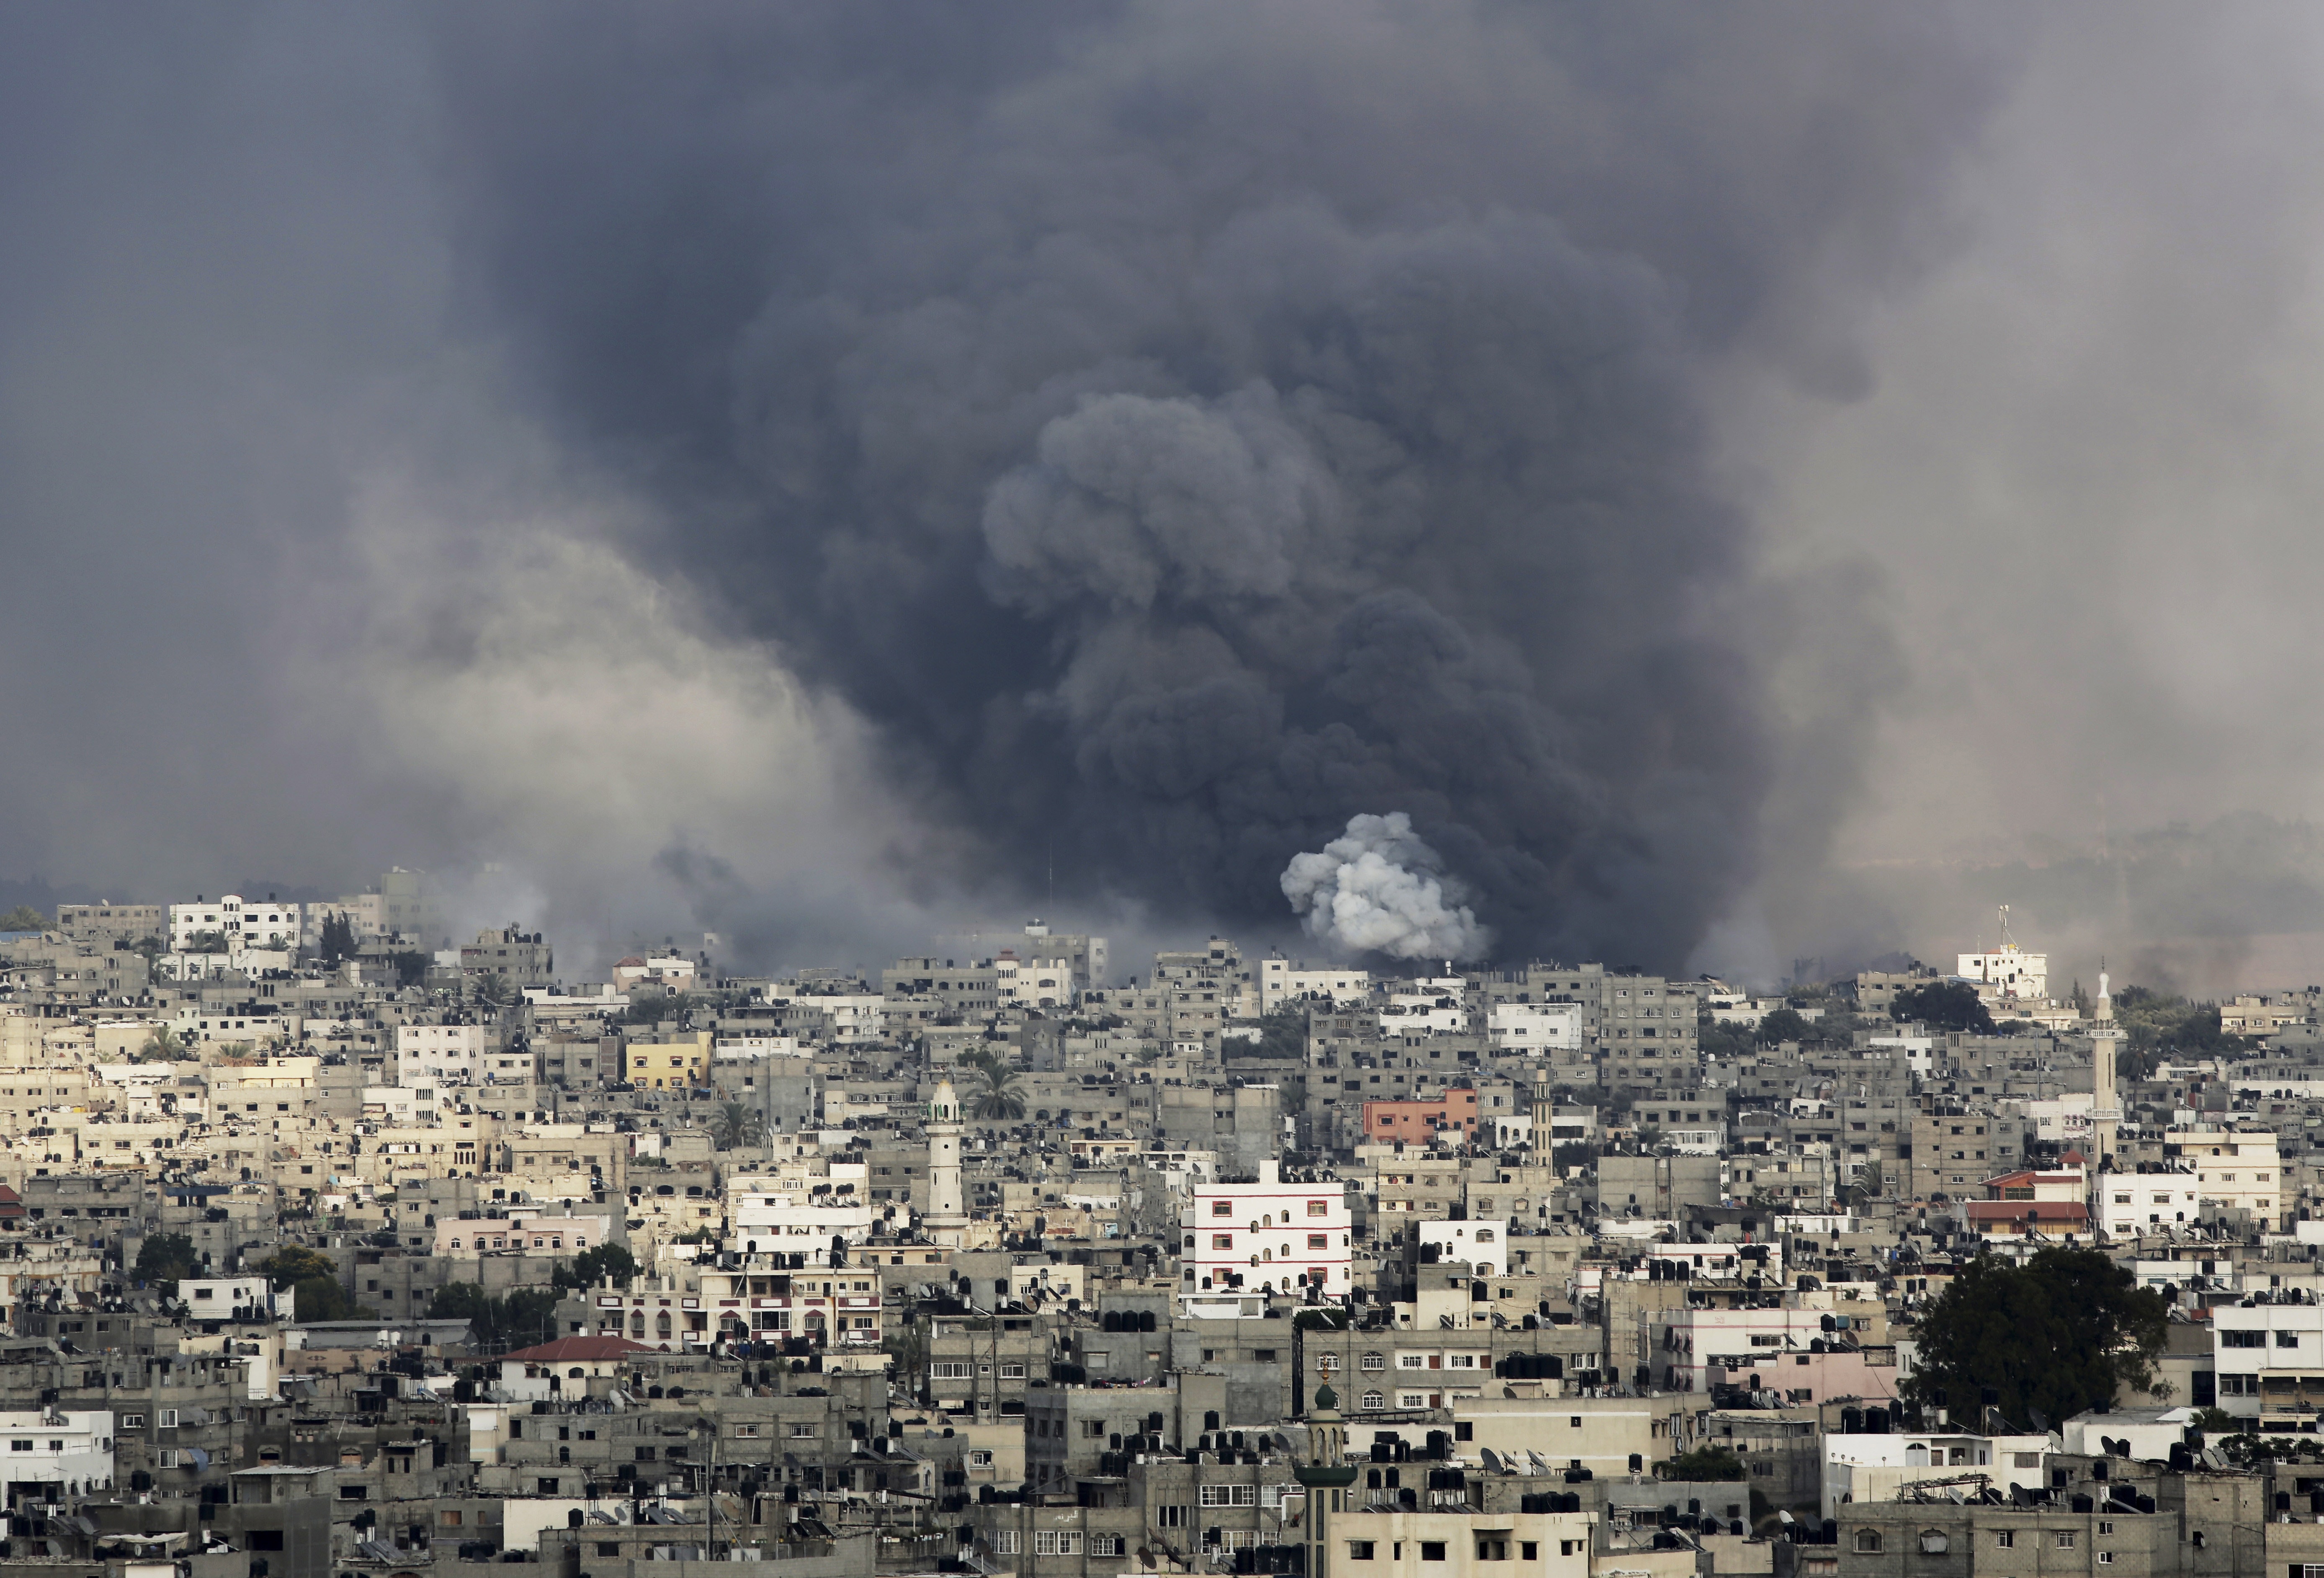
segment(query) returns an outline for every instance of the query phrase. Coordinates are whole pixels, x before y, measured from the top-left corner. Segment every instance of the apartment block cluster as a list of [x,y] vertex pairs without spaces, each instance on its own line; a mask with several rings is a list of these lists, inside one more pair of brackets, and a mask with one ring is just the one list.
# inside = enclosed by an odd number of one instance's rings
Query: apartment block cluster
[[[759,978],[723,966],[715,938],[662,939],[567,975],[543,936],[512,924],[454,944],[425,874],[401,871],[330,905],[249,896],[66,907],[45,927],[0,937],[0,1417],[9,1565],[98,1578],[456,1578],[472,1567],[554,1563],[563,1578],[673,1578],[712,1560],[762,1575],[1297,1573],[1308,1578],[1834,1578],[2088,1573],[2095,1578],[2324,1571],[2324,1467],[2293,1451],[2229,1458],[2199,1427],[2313,1442],[2324,1403],[2320,994],[2258,992],[2219,1008],[2238,1051],[2189,1063],[2135,1057],[2108,992],[2061,1003],[2042,955],[2015,946],[1766,995],[1588,963],[1404,975],[1250,954],[1222,937],[1120,968],[1103,938],[1031,925],[885,966]],[[2169,1335],[2153,1389],[2069,1420],[1971,1418],[1906,1401],[1920,1318],[1967,1264],[2094,1243],[2169,1301]],[[1931,985],[1973,992],[2014,1034],[1945,1033],[1894,1013]]]

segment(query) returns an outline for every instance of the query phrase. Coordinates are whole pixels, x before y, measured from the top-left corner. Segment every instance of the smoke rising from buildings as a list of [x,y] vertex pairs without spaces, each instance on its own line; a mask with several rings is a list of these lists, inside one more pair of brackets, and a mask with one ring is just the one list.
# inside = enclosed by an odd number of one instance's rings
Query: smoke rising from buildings
[[0,23],[0,635],[21,674],[1,709],[0,807],[0,872],[157,895],[260,870],[335,891],[390,863],[515,870],[547,922],[593,938],[692,920],[787,949],[880,950],[1045,891],[1104,924],[1291,931],[1278,874],[1364,817],[1401,810],[1498,950],[1763,971],[1849,943],[1940,951],[1897,899],[1833,864],[1945,852],[2002,826],[2081,834],[2242,809],[2301,815],[2324,765],[2287,717],[2314,666],[2295,592],[2313,555],[2316,313],[2315,23],[2248,13],[2228,27],[2143,12],[2092,47],[2080,14],[1896,5],[1811,11],[1119,5],[245,10],[208,26],[165,13],[16,12]]
[[1397,959],[1469,959],[1483,955],[1492,937],[1474,918],[1464,884],[1443,872],[1436,852],[1413,835],[1408,816],[1396,813],[1351,817],[1344,835],[1325,844],[1322,852],[1296,854],[1278,881],[1306,935],[1351,953],[1377,952]]

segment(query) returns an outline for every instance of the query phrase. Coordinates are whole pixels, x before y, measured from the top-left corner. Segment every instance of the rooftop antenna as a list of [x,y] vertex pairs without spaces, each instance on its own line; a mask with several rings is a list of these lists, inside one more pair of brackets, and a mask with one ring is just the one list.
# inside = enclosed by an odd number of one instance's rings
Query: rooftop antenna
[[2009,906],[2002,903],[1999,907],[1999,919],[2001,937],[1999,951],[2006,952],[2015,948],[2015,945],[2010,932],[2008,924]]

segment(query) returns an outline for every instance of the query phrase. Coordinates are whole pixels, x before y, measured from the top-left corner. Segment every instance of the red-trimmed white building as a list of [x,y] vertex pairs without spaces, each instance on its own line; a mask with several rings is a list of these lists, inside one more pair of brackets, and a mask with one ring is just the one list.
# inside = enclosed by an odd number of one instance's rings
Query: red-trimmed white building
[[514,1400],[526,1401],[586,1398],[589,1380],[620,1377],[631,1358],[655,1352],[644,1345],[611,1335],[566,1337],[503,1355],[500,1390]]
[[2022,1238],[2033,1234],[2061,1243],[2070,1233],[2081,1242],[2091,1238],[2084,1159],[2079,1151],[2068,1151],[2059,1170],[2021,1169],[1986,1181],[1986,1200],[1965,1202],[1959,1209],[1969,1231],[1984,1238]]
[[1213,1183],[1195,1186],[1191,1203],[1182,1212],[1182,1297],[1239,1290],[1248,1293],[1318,1287],[1325,1298],[1344,1302],[1351,1289],[1351,1220],[1340,1183],[1291,1184],[1281,1181],[1276,1161],[1260,1162],[1257,1183]]

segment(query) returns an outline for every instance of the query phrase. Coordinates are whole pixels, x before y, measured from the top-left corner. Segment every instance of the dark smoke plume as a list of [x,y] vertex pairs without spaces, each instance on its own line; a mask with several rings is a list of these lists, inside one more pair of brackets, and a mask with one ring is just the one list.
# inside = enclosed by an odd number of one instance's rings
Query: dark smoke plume
[[1753,575],[1753,531],[1711,474],[1701,395],[1707,366],[1750,362],[1821,394],[1861,386],[1846,331],[1851,306],[1917,264],[1926,193],[1990,88],[1986,66],[1941,16],[1825,11],[1790,29],[1655,7],[1382,9],[1321,5],[484,11],[452,14],[441,43],[468,313],[506,344],[559,435],[659,502],[666,528],[643,547],[716,594],[807,681],[844,697],[927,817],[972,835],[959,880],[1026,884],[1049,863],[1082,898],[1138,900],[1163,917],[1281,922],[1285,864],[1367,816],[1405,811],[1509,953],[1588,953],[1676,964],[1756,872],[1776,740],[1741,584]]

